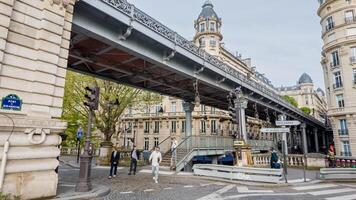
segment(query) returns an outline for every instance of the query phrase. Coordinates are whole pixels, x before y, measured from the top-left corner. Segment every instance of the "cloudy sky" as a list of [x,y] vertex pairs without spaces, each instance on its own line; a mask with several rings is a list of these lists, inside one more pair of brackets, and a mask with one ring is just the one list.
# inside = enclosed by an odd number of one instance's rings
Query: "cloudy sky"
[[[310,74],[316,85],[324,89],[324,85],[322,71],[320,63],[320,52],[322,47],[321,30],[319,19],[316,13],[318,6],[318,0],[212,0],[216,13],[223,19],[222,32],[224,37],[223,41],[227,49],[233,52],[238,51],[244,57],[252,57],[252,65],[257,66],[258,71],[264,73],[272,82],[275,86],[288,85],[294,85],[303,72]],[[142,10],[188,39],[192,39],[194,32],[193,24],[198,15],[205,0],[128,0]]]

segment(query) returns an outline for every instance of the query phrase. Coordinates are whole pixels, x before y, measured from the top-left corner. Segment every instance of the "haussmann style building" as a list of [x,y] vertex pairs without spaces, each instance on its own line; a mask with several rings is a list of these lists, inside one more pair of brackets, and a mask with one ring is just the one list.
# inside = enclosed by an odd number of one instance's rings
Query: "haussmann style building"
[[319,0],[320,6],[317,12],[321,19],[322,32],[321,32],[324,43],[322,50],[322,58],[321,62],[324,74],[326,90],[326,94],[328,103],[328,114],[334,135],[334,141],[337,155],[348,156],[356,155],[356,20],[355,16],[356,6],[356,1],[352,0]]

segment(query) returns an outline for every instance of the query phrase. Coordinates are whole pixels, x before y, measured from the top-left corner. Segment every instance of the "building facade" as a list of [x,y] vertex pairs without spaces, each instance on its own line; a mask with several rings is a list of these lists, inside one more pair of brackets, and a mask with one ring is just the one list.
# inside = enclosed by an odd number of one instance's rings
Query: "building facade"
[[[120,142],[121,144],[129,145],[129,140],[134,140],[138,148],[148,150],[159,144],[167,138],[171,136],[175,137],[180,141],[184,136],[185,118],[185,114],[182,100],[172,97],[164,96],[161,104],[147,107],[144,111],[133,108],[127,109],[125,114],[122,119],[122,129],[126,131],[121,135]],[[202,5],[202,10],[197,19],[194,23],[195,33],[193,40],[195,44],[209,53],[214,55],[227,64],[236,68],[241,72],[260,83],[265,85],[274,90],[276,90],[268,79],[256,71],[254,67],[251,67],[251,59],[242,59],[240,55],[234,55],[227,50],[222,42],[223,36],[221,33],[222,19],[215,13],[212,1],[208,0]],[[193,136],[205,135],[210,136],[218,135],[221,136],[231,137],[233,126],[228,112],[203,105],[195,105],[193,114],[192,131]],[[260,128],[272,126],[270,123],[256,118],[247,117],[247,125],[246,129],[249,139],[254,140],[264,140],[270,141],[274,138],[271,133],[260,133]],[[162,143],[161,148],[163,152],[169,150],[169,143]]]
[[314,84],[312,79],[307,73],[303,73],[297,82],[297,84],[293,86],[282,87],[278,88],[279,94],[282,96],[289,96],[294,98],[298,104],[298,107],[301,108],[305,107],[310,109],[310,115],[323,122],[326,122],[327,105],[325,93],[320,87],[316,91],[314,88]]
[[356,66],[356,17],[355,19],[356,4],[356,0],[319,0],[320,6],[317,12],[321,19],[322,31],[322,37],[324,44],[322,51],[322,60],[321,62],[323,69],[326,87],[326,93],[328,104],[328,114],[334,134],[334,141],[337,155],[351,156],[356,154]]

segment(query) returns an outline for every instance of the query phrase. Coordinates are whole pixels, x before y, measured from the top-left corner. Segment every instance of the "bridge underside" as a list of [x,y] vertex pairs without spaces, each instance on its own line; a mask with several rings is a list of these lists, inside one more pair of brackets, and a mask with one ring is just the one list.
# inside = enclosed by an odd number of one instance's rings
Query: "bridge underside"
[[[195,55],[159,34],[165,27],[148,27],[134,20],[124,13],[101,1],[82,0],[77,3],[73,23],[68,63],[68,68],[72,70],[136,87],[156,92],[165,95],[177,97],[190,102],[194,101],[195,96],[194,83],[198,80],[199,95],[202,104],[226,110],[228,108],[227,95],[232,89],[241,86],[249,101],[246,115],[254,116],[257,109],[260,119],[265,119],[269,116],[270,121],[275,121],[278,114],[286,114],[289,118],[304,121],[310,126],[325,129],[324,125],[312,117],[303,115],[300,111],[291,110],[285,103],[281,103],[277,94],[267,94],[251,85],[250,80],[244,82],[218,67]],[[139,12],[137,18],[149,21],[153,20]]]

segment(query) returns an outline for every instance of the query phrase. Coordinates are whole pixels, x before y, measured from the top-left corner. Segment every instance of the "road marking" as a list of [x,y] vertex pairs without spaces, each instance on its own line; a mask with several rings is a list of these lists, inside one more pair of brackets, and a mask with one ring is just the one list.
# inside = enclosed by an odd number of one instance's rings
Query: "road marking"
[[241,187],[237,187],[238,193],[274,193],[274,191],[270,190],[249,190],[247,187],[243,186],[239,186]]
[[195,186],[191,185],[188,185],[184,186],[184,188],[193,188]]
[[223,188],[208,195],[200,198],[197,200],[224,200],[224,198],[219,195],[222,194],[228,191],[234,187],[236,186],[232,185],[228,185]]
[[[162,175],[171,175],[175,174],[175,172],[165,171],[159,171],[159,174]],[[150,173],[151,175],[152,171],[153,170],[144,169],[139,171],[141,173]]]
[[245,194],[230,196],[228,196],[220,200],[230,200],[228,199],[236,200],[247,197],[258,196],[290,196],[305,195],[305,193],[276,193],[272,194]]
[[173,188],[170,187],[166,187],[168,188],[162,188],[165,190],[171,190]]
[[199,186],[203,187],[211,185],[212,184],[202,184]]
[[[300,183],[304,182],[304,179],[291,179],[293,180],[288,180],[288,183]],[[306,182],[308,182],[312,179],[308,179],[307,177]],[[284,184],[284,181],[280,181],[283,182]]]
[[132,194],[134,192],[131,191],[127,191],[129,192],[120,192],[120,194]]
[[151,192],[155,190],[153,189],[148,189],[144,190],[144,192]]
[[336,197],[326,198],[326,200],[355,200],[356,198],[356,194],[350,194],[352,195],[348,195],[340,196]]
[[347,188],[342,188],[344,189],[339,189],[327,190],[319,191],[311,192],[307,192],[307,193],[315,196],[326,195],[335,194],[347,192],[356,191],[355,189]]
[[230,190],[234,187],[236,186],[233,185],[228,185],[223,188],[215,192],[218,194],[222,194]]
[[330,184],[322,184],[318,185],[311,185],[305,186],[295,187],[292,189],[299,191],[306,190],[321,189],[333,187],[335,187],[338,185]]

